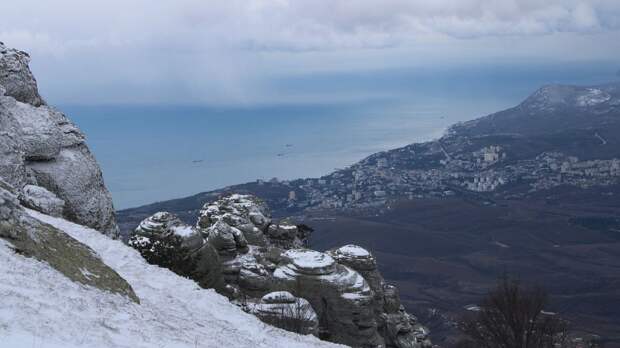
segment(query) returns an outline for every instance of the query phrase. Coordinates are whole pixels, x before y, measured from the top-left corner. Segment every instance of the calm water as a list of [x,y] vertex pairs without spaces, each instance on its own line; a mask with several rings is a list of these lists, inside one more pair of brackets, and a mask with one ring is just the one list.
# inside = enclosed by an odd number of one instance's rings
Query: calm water
[[120,209],[183,196],[258,179],[316,177],[353,163],[372,153],[440,136],[446,127],[456,122],[475,118],[515,105],[545,81],[582,83],[597,82],[602,78],[592,78],[579,69],[580,76],[564,76],[562,71],[553,76],[541,76],[538,80],[524,79],[519,74],[498,80],[499,73],[493,72],[483,82],[467,83],[473,76],[455,79],[444,78],[444,83],[426,84],[418,89],[428,93],[415,93],[416,87],[399,87],[399,95],[395,98],[364,103],[320,105],[273,106],[244,108],[219,108],[190,106],[60,106],[86,134],[89,144],[102,167],[106,182],[112,193],[116,207]]

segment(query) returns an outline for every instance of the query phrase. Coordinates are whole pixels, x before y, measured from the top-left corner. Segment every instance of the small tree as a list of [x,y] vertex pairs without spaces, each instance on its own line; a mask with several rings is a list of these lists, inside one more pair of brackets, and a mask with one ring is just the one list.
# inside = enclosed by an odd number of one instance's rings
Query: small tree
[[462,331],[468,338],[459,343],[457,347],[510,348],[556,348],[565,346],[567,330],[567,322],[555,314],[543,311],[549,300],[544,290],[540,288],[523,288],[518,281],[505,276],[498,281],[497,287],[484,298],[478,310],[470,313],[464,317],[459,326]]

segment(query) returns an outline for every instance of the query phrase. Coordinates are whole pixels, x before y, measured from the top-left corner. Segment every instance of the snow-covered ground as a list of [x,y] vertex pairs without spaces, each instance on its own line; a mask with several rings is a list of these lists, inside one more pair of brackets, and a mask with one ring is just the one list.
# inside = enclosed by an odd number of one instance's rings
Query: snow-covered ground
[[57,227],[96,251],[107,265],[114,269],[129,282],[140,299],[142,304],[136,304],[124,297],[74,283],[44,263],[17,255],[9,249],[7,243],[0,239],[0,346],[15,348],[129,347],[133,348],[222,347],[230,348],[245,347],[254,348],[337,347],[311,336],[301,336],[268,326],[229,303],[227,299],[210,290],[201,289],[193,281],[180,277],[165,269],[147,264],[137,252],[118,241],[114,241],[94,230],[60,219],[29,211],[32,216]]

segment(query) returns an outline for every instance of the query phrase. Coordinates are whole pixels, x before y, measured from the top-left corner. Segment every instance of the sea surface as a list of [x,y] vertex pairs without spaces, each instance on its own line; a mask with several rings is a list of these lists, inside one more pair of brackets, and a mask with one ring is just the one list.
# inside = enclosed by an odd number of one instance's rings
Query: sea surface
[[[483,82],[469,83],[475,76],[455,77],[456,83],[418,86],[424,93],[416,93],[414,88],[404,89],[397,97],[353,102],[298,105],[272,105],[237,107],[215,107],[190,105],[114,105],[92,106],[60,105],[61,109],[86,133],[88,143],[102,167],[105,181],[111,191],[117,210],[184,196],[259,179],[317,177],[354,163],[373,153],[439,137],[449,125],[482,116],[516,105],[543,83],[545,76],[535,80],[522,78],[517,73],[498,81],[487,78]],[[600,81],[581,74],[578,78],[550,76],[561,82],[587,83]]]

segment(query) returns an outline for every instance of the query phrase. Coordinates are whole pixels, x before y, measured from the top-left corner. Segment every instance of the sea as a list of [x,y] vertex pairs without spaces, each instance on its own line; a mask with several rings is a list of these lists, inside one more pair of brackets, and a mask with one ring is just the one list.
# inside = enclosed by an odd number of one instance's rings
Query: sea
[[87,135],[87,142],[101,166],[106,184],[111,191],[116,209],[121,209],[186,196],[235,184],[274,178],[281,180],[321,176],[354,163],[374,153],[440,137],[450,125],[482,116],[516,105],[542,84],[550,82],[573,83],[599,83],[607,78],[603,72],[596,70],[596,74],[574,73],[564,70],[551,75],[526,78],[518,74],[491,73],[481,79],[476,75],[444,76],[441,84],[424,81],[412,82],[392,97],[340,102],[285,103],[273,105],[236,106],[178,105],[58,105]]

